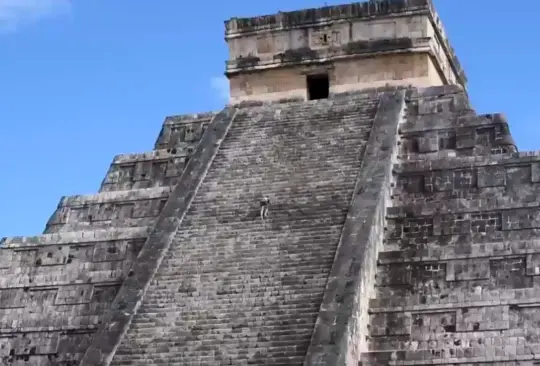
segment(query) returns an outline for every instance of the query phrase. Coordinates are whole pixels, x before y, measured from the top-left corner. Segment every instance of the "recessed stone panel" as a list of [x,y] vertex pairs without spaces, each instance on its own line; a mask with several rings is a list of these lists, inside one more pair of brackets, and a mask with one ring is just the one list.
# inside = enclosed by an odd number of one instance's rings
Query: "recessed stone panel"
[[92,260],[95,262],[112,261],[120,261],[126,259],[127,241],[112,241],[110,242],[100,242],[95,244],[93,250],[93,256]]
[[14,339],[12,344],[14,352],[14,355],[30,355],[37,354],[46,355],[57,354],[59,339],[60,338],[58,333],[50,333],[46,332],[44,333],[28,333],[19,335]]
[[93,285],[85,285],[67,285],[59,287],[57,295],[55,302],[55,305],[69,305],[84,304],[89,303],[92,297],[93,289]]
[[476,259],[458,260],[452,260],[447,262],[447,272],[446,281],[465,281],[485,279],[490,279],[490,263],[488,259],[474,258]]
[[21,308],[27,306],[30,293],[28,288],[12,288],[8,289],[4,288],[5,289],[0,289],[0,309],[4,309]]
[[451,311],[449,312],[417,313],[412,314],[412,337],[415,339],[421,338],[422,334],[447,333],[452,333],[456,332],[456,311]]
[[439,147],[438,135],[435,133],[431,133],[433,134],[425,134],[427,135],[417,137],[418,148],[418,152],[421,153],[427,153],[434,152],[438,151]]
[[56,246],[50,245],[52,246],[39,247],[37,250],[35,265],[38,266],[48,266],[65,265],[68,261],[70,250],[70,245],[60,245]]
[[506,210],[502,212],[502,230],[510,230],[531,229],[540,228],[540,209],[537,207],[533,207],[529,208],[510,210]]
[[379,336],[384,336],[407,335],[411,333],[411,326],[412,324],[411,315],[406,313],[385,313],[381,314],[376,314],[371,317],[370,330],[370,335],[374,337]]
[[532,277],[527,275],[527,271],[526,256],[521,257],[511,257],[507,258],[490,260],[490,285],[492,289],[513,289],[530,288],[533,284]]
[[506,186],[506,168],[503,166],[494,166],[492,167],[482,167],[478,168],[478,187],[480,188],[489,187]]
[[509,306],[487,306],[485,307],[472,307],[459,309],[457,313],[457,330],[461,332],[471,332],[495,330],[504,330],[509,328]]

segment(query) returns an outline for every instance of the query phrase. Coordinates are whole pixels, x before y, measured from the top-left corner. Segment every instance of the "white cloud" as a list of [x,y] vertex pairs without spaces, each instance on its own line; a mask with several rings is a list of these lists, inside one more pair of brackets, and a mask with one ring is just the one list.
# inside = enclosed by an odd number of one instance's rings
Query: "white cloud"
[[0,0],[0,31],[7,32],[16,30],[19,26],[37,21],[42,18],[50,17],[64,14],[69,11],[71,4],[71,0]]
[[216,77],[212,78],[211,82],[211,86],[213,90],[217,92],[219,98],[225,100],[225,101],[229,101],[230,95],[230,90],[229,81],[227,77],[225,76],[219,76],[221,77]]

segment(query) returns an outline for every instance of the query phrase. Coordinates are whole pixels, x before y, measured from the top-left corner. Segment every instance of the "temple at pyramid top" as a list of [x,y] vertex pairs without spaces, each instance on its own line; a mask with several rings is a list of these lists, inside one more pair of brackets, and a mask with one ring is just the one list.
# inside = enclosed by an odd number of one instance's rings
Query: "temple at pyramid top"
[[431,0],[380,0],[287,12],[249,18],[233,18],[225,22],[226,38],[229,48],[229,59],[226,64],[226,74],[230,81],[231,102],[235,103],[249,100],[312,99],[324,98],[329,94],[388,85],[415,86],[420,87],[444,85],[466,85],[466,77],[454,52],[449,43],[442,24]]

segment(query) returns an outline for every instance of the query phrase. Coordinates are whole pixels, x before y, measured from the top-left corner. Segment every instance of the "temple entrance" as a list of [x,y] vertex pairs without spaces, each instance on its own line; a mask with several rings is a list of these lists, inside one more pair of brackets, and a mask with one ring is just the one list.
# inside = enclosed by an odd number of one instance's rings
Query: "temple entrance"
[[324,99],[328,98],[329,94],[329,79],[328,74],[319,74],[315,75],[307,75],[307,80],[308,98],[309,100]]

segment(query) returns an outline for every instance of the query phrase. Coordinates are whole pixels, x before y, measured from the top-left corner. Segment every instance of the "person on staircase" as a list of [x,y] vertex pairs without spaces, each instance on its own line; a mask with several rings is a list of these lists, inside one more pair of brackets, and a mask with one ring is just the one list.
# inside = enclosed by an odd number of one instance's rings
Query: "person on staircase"
[[269,197],[265,196],[260,202],[260,214],[261,220],[264,220],[268,215],[269,208],[270,204],[270,200]]

